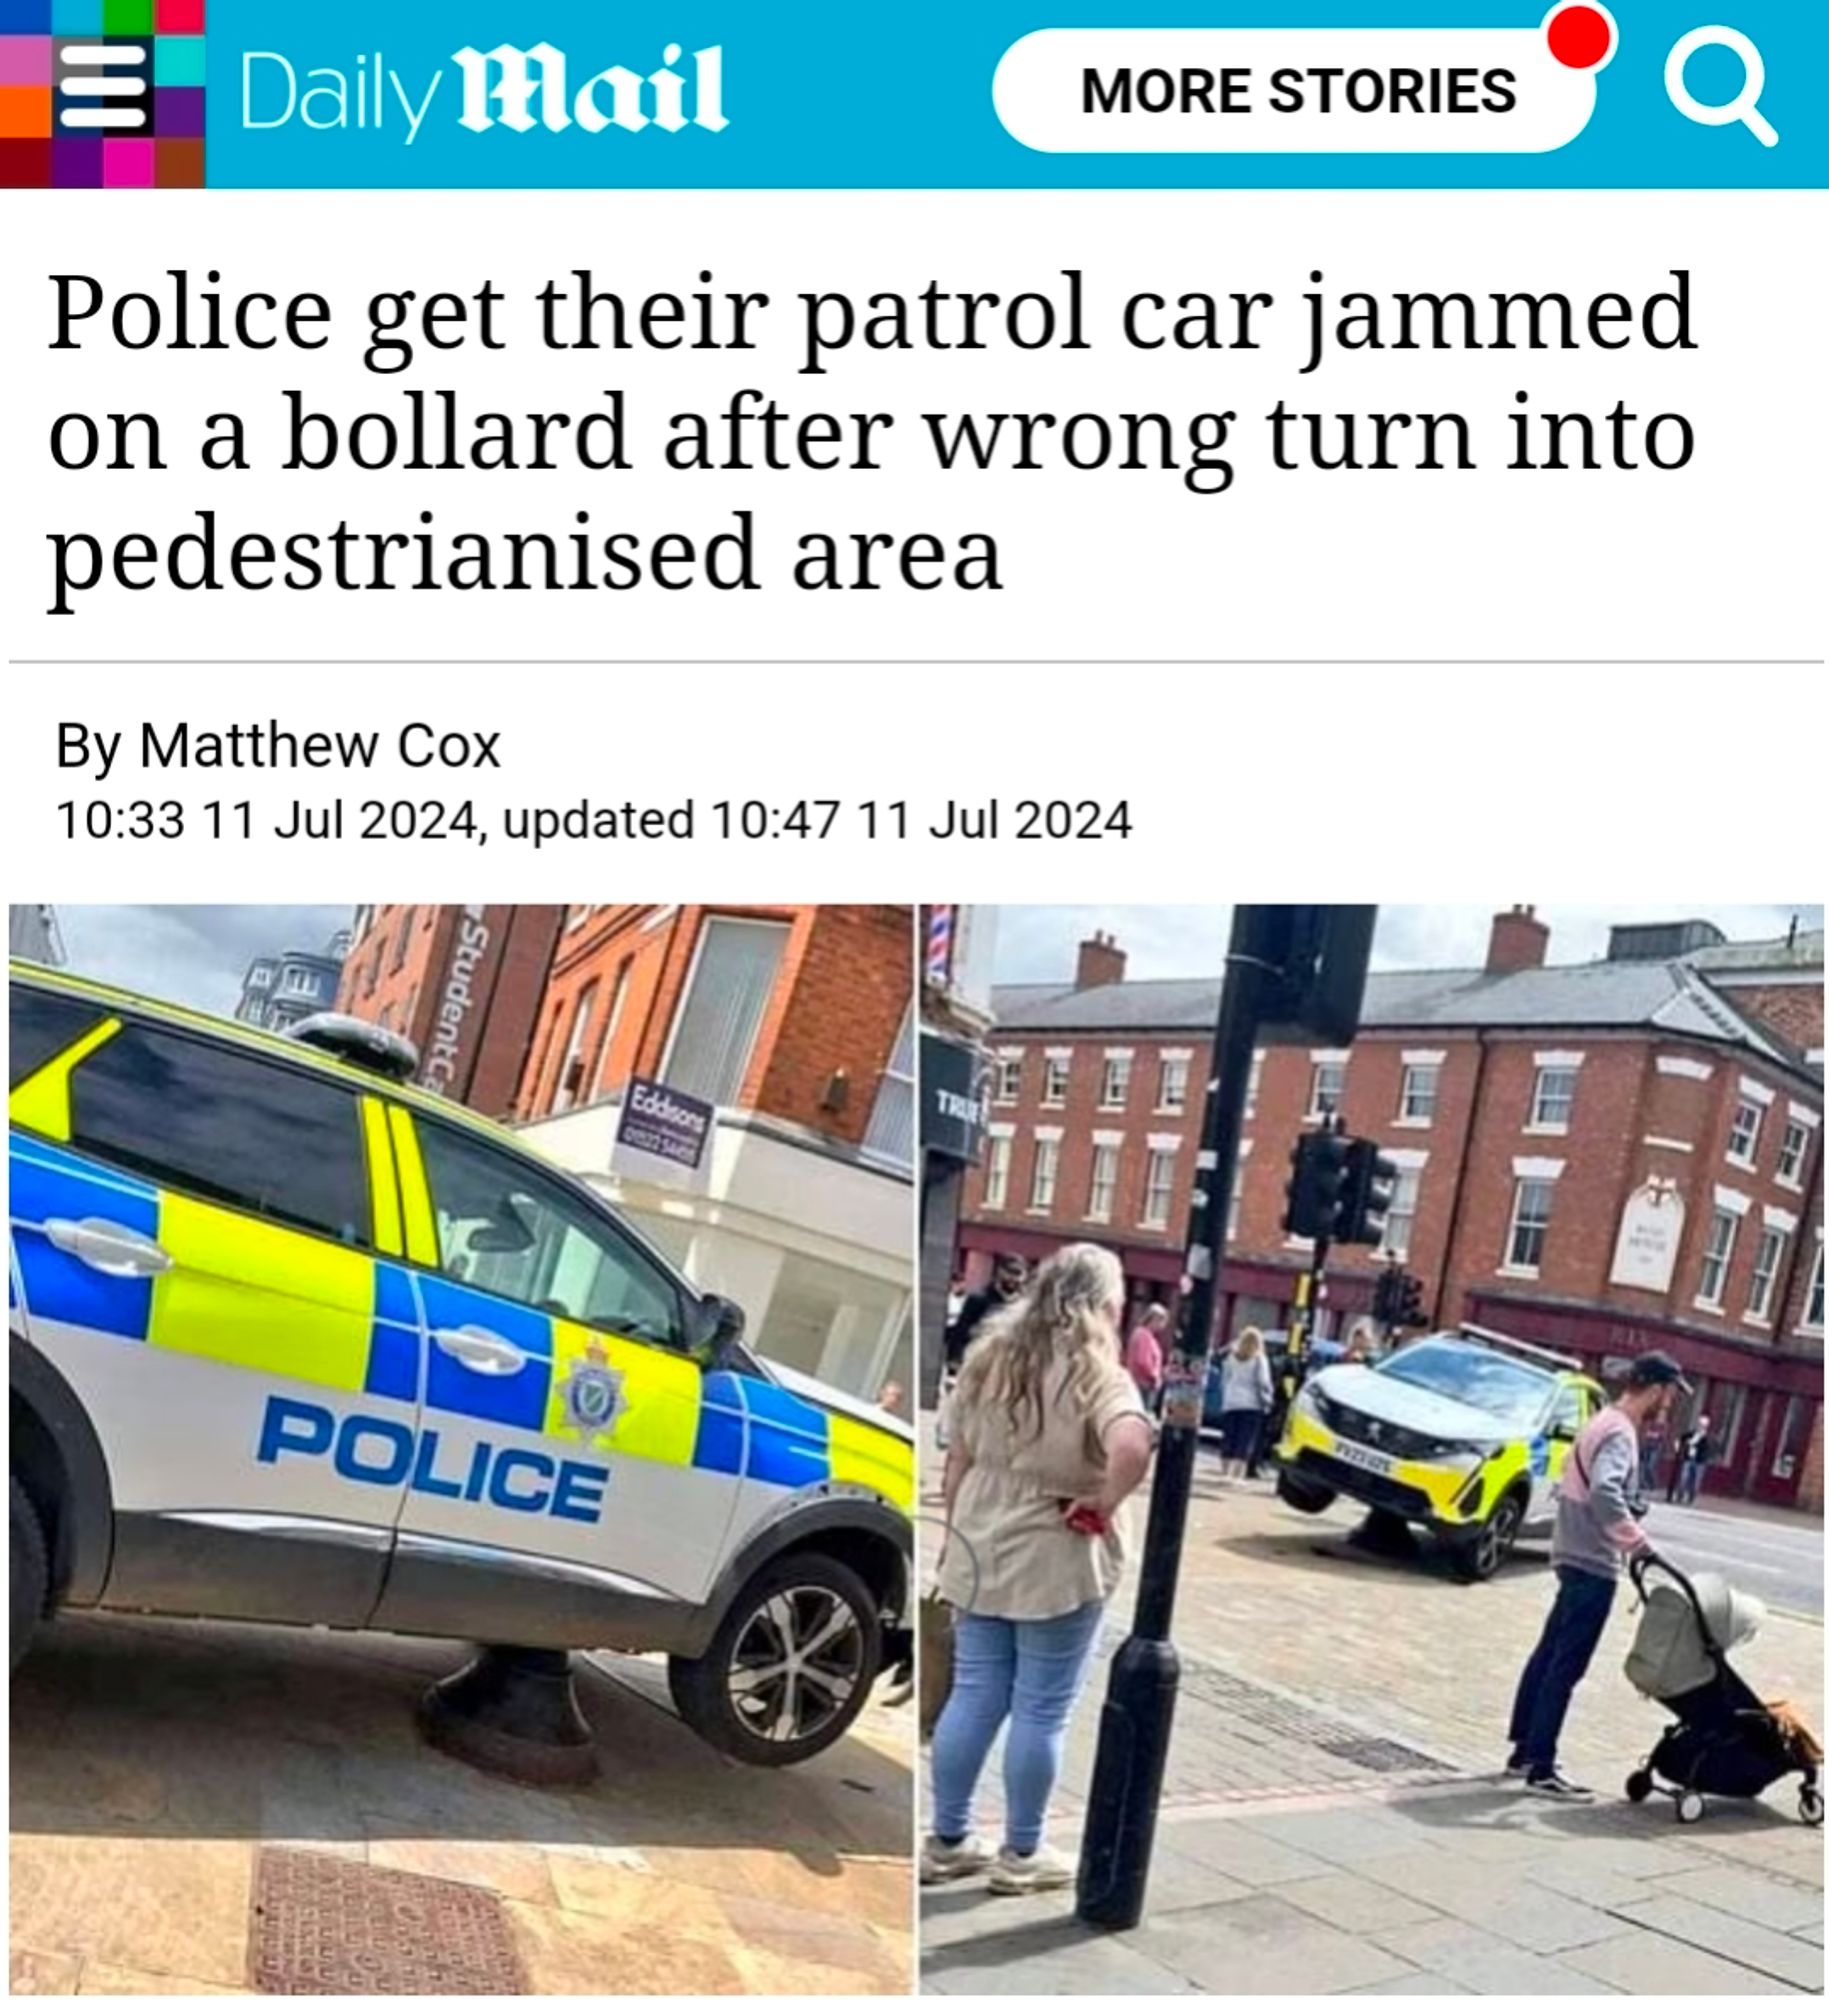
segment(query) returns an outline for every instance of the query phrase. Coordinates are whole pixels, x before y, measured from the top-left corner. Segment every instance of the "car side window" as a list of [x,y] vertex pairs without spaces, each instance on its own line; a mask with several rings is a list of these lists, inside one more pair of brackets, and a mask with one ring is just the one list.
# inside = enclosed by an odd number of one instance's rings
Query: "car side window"
[[440,1263],[448,1276],[561,1318],[662,1345],[683,1346],[683,1321],[677,1288],[610,1222],[557,1184],[495,1149],[468,1138],[436,1120],[419,1119],[417,1131],[437,1224]]
[[9,986],[9,1090],[18,1086],[106,1017],[103,1008],[66,994],[45,991],[15,982]]
[[75,1068],[71,1081],[72,1139],[78,1150],[146,1175],[166,1187],[358,1247],[369,1243],[369,1197],[356,1094],[224,1045],[131,1022]]
[[1561,1386],[1558,1392],[1551,1420],[1551,1434],[1573,1438],[1586,1420],[1588,1414],[1587,1397],[1579,1384],[1569,1383]]

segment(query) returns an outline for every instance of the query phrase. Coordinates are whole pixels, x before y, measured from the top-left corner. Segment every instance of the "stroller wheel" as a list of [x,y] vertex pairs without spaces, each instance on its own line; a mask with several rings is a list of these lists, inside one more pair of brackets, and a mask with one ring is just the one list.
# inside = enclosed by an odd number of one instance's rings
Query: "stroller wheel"
[[1691,1824],[1700,1820],[1705,1810],[1703,1794],[1693,1790],[1684,1790],[1678,1794],[1675,1803],[1676,1818],[1682,1823]]
[[1624,1788],[1626,1797],[1633,1803],[1641,1803],[1648,1797],[1652,1789],[1652,1780],[1649,1772],[1642,1767],[1633,1770],[1627,1777]]
[[1815,1785],[1806,1783],[1800,1791],[1797,1809],[1800,1820],[1808,1826],[1819,1826],[1823,1823],[1824,1815],[1822,1795]]

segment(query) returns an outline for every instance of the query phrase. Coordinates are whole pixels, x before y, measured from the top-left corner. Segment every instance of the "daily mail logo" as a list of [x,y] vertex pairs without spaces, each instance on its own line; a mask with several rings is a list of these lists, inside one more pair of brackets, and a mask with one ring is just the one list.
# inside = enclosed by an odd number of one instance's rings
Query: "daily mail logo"
[[242,126],[250,132],[298,128],[314,132],[359,131],[393,136],[410,147],[436,109],[470,133],[562,133],[574,128],[587,134],[725,130],[723,49],[718,45],[686,54],[677,42],[664,45],[660,67],[641,73],[619,62],[583,75],[567,53],[546,41],[524,48],[503,43],[486,51],[466,46],[428,75],[408,76],[377,52],[342,66],[306,66],[276,50],[247,50],[242,57]]

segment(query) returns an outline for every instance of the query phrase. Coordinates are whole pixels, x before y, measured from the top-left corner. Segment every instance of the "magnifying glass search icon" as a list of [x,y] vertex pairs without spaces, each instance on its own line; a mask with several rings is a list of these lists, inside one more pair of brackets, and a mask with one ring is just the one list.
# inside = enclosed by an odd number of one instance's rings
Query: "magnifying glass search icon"
[[[1757,106],[1765,84],[1765,69],[1759,50],[1748,36],[1730,27],[1715,25],[1695,28],[1682,36],[1671,48],[1664,69],[1665,89],[1676,111],[1700,125],[1717,127],[1742,122],[1762,145],[1768,148],[1778,145],[1779,135]],[[1685,68],[1692,56],[1706,47],[1724,47],[1740,59],[1744,72],[1740,90],[1727,102],[1716,106],[1700,102],[1685,86]]]

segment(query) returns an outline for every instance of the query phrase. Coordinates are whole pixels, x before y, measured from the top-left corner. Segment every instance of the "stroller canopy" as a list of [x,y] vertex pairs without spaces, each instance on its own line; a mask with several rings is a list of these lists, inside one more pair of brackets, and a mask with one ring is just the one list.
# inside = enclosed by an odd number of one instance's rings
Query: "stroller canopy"
[[1697,1614],[1697,1605],[1717,1646],[1726,1653],[1755,1635],[1765,1610],[1761,1602],[1734,1589],[1719,1575],[1703,1572],[1689,1579],[1696,1603],[1677,1582],[1662,1579],[1648,1586],[1636,1635],[1625,1662],[1625,1675],[1642,1694],[1666,1702],[1708,1684],[1715,1670]]

